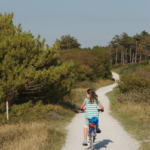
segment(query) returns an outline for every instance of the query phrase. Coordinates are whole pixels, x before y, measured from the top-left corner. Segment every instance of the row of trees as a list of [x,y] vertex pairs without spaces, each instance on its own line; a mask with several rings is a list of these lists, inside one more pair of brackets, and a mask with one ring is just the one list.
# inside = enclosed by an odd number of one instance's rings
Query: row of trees
[[136,34],[136,35],[132,37],[130,36],[126,33],[120,34],[122,35],[117,35],[111,40],[109,44],[110,50],[111,60],[111,64],[116,64],[120,63],[124,65],[124,64],[129,63],[133,63],[140,62],[144,60],[146,60],[150,58],[150,34],[148,32],[144,31],[139,34]]
[[92,48],[80,48],[81,44],[75,38],[68,35],[62,36],[60,40],[56,40],[52,48],[45,44],[45,39],[41,40],[39,35],[36,39],[30,32],[23,32],[20,23],[17,27],[13,23],[13,14],[0,14],[0,103],[6,102],[6,100],[12,103],[21,103],[26,101],[31,100],[35,101],[40,99],[51,102],[56,102],[61,99],[65,95],[69,93],[73,86],[76,81],[81,81],[88,80],[92,81],[101,78],[111,78],[110,64],[116,64],[120,63],[124,64],[129,63],[134,63],[149,59],[150,55],[150,34],[145,31],[141,32],[142,33],[131,37],[124,33],[120,35],[116,35],[109,44],[108,46],[104,47],[96,46]]
[[73,87],[76,81],[93,80],[100,78],[111,78],[110,65],[109,61],[110,59],[108,51],[100,47],[95,47],[92,49],[86,49],[84,50],[80,48],[80,45],[75,38],[69,35],[60,37],[62,38],[56,41],[52,48],[45,44],[45,39],[40,40],[40,35],[36,38],[29,32],[23,32],[20,23],[17,27],[13,23],[13,14],[0,14],[0,111],[5,101],[9,101],[9,104],[17,104],[26,102],[30,100],[34,102],[38,100],[42,100],[45,102],[56,103],[64,98],[63,97],[69,93]]
[[[122,33],[121,35],[117,35],[113,37],[113,38],[109,43],[109,45],[105,47],[101,47],[101,49],[106,50],[106,49],[108,50],[109,48],[110,61],[111,65],[115,64],[115,65],[119,64],[123,64],[140,62],[144,60],[146,60],[150,58],[150,35],[148,32],[144,31],[143,30],[140,34],[136,34],[136,35],[132,37],[127,34],[128,33]],[[73,37],[72,37],[69,35],[65,35],[61,37],[59,41],[57,38],[53,46],[55,49],[64,50],[78,49],[83,50],[91,50],[95,47],[91,48],[80,48],[81,44]]]

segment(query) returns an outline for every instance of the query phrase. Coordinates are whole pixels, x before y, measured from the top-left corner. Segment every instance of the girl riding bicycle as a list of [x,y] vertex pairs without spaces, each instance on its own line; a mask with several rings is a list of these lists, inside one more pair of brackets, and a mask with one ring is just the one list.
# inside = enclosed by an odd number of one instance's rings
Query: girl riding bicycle
[[98,97],[94,91],[95,90],[89,89],[88,89],[86,93],[87,98],[84,99],[84,101],[80,107],[80,109],[84,109],[82,108],[86,107],[85,119],[84,128],[84,140],[82,145],[85,146],[87,146],[87,136],[89,125],[89,119],[91,119],[93,117],[99,117],[99,113],[97,109],[97,105],[98,106],[102,109],[104,110],[104,107],[103,106],[98,99]]

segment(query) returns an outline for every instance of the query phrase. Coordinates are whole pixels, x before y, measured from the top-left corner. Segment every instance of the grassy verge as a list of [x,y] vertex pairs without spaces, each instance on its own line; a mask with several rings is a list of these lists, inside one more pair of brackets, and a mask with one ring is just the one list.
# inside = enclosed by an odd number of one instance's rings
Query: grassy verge
[[138,69],[143,68],[143,67],[148,65],[149,63],[150,65],[150,61],[143,61],[145,62],[140,62],[133,64],[119,65],[114,66],[112,67],[112,71],[113,71],[120,74],[120,75],[133,72],[134,71]]
[[116,94],[118,89],[116,88],[111,92],[107,93],[108,98],[109,97],[111,104],[111,108],[112,112],[111,113],[115,118],[121,122],[124,127],[124,129],[128,132],[133,135],[133,137],[139,141],[140,141],[141,145],[140,150],[149,150],[150,146],[150,106],[146,103],[139,103],[131,102],[121,103],[117,101]]
[[94,88],[96,89],[100,87],[112,84],[114,82],[110,80],[103,80],[93,83],[81,83],[81,85],[78,84],[79,87],[72,90],[71,94],[65,97],[65,101],[62,103],[55,105],[50,104],[46,105],[42,104],[43,103],[39,101],[36,105],[33,105],[32,102],[25,103],[21,105],[15,105],[11,107],[10,112],[10,119],[8,123],[5,118],[6,114],[1,113],[0,116],[0,150],[36,150],[49,150],[51,149],[56,150],[60,150],[64,143],[65,142],[66,134],[67,133],[65,129],[66,126],[71,120],[74,116],[75,115],[74,110],[80,106],[84,99],[86,95],[85,93],[88,87],[89,88]]
[[3,150],[35,150],[50,150],[48,149],[60,150],[65,140],[66,132],[64,128],[69,121],[70,123],[70,121],[74,115],[74,113],[72,110],[64,108],[61,106],[48,104],[50,105],[43,105],[42,103],[34,105],[34,106],[33,107],[30,102],[20,105],[15,105],[11,108],[10,115],[10,119],[8,123],[4,118],[5,116],[1,114],[0,117],[1,121],[0,130],[0,149]]

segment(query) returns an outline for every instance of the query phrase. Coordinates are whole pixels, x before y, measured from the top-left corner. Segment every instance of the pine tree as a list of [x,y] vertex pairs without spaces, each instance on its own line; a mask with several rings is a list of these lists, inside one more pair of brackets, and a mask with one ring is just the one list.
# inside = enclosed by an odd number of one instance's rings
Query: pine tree
[[8,101],[12,104],[17,103],[21,103],[25,101],[32,100],[47,99],[51,102],[55,102],[60,99],[71,90],[73,84],[78,77],[76,73],[77,66],[75,62],[65,63],[62,64],[57,62],[58,53],[56,49],[52,48],[45,44],[45,39],[40,40],[40,35],[36,38],[29,32],[23,32],[20,23],[18,26],[14,26],[12,21],[13,17],[13,14],[3,14],[5,15],[0,14],[0,102]]
[[77,39],[74,39],[76,38],[69,36],[71,35],[65,35],[60,37],[62,38],[60,40],[56,39],[54,46],[55,47],[56,47],[63,50],[72,49],[76,48],[80,48],[81,44],[79,43],[78,43]]

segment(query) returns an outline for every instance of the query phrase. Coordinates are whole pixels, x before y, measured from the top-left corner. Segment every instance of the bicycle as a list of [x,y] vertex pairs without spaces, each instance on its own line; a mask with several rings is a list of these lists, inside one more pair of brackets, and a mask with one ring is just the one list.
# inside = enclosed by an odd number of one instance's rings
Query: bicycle
[[[90,146],[91,150],[95,149],[94,148],[93,142],[94,144],[96,137],[96,129],[98,125],[99,124],[95,124],[91,122],[92,118],[94,118],[93,116],[90,120],[89,118],[89,132],[88,133]],[[102,112],[105,110],[101,109],[98,109],[98,112]],[[82,110],[83,112],[85,111],[83,110]],[[97,118],[98,119],[96,116],[95,119]]]
[[[94,144],[96,137],[96,135],[97,131],[96,133],[97,124],[95,124],[91,122],[90,121],[91,121],[93,117],[89,120],[90,123],[89,124],[89,128],[88,137],[89,135],[90,146],[91,150],[95,149],[94,148],[93,142]],[[98,109],[99,113],[101,110],[101,112],[105,111],[102,109]],[[95,119],[97,118],[96,116]]]

